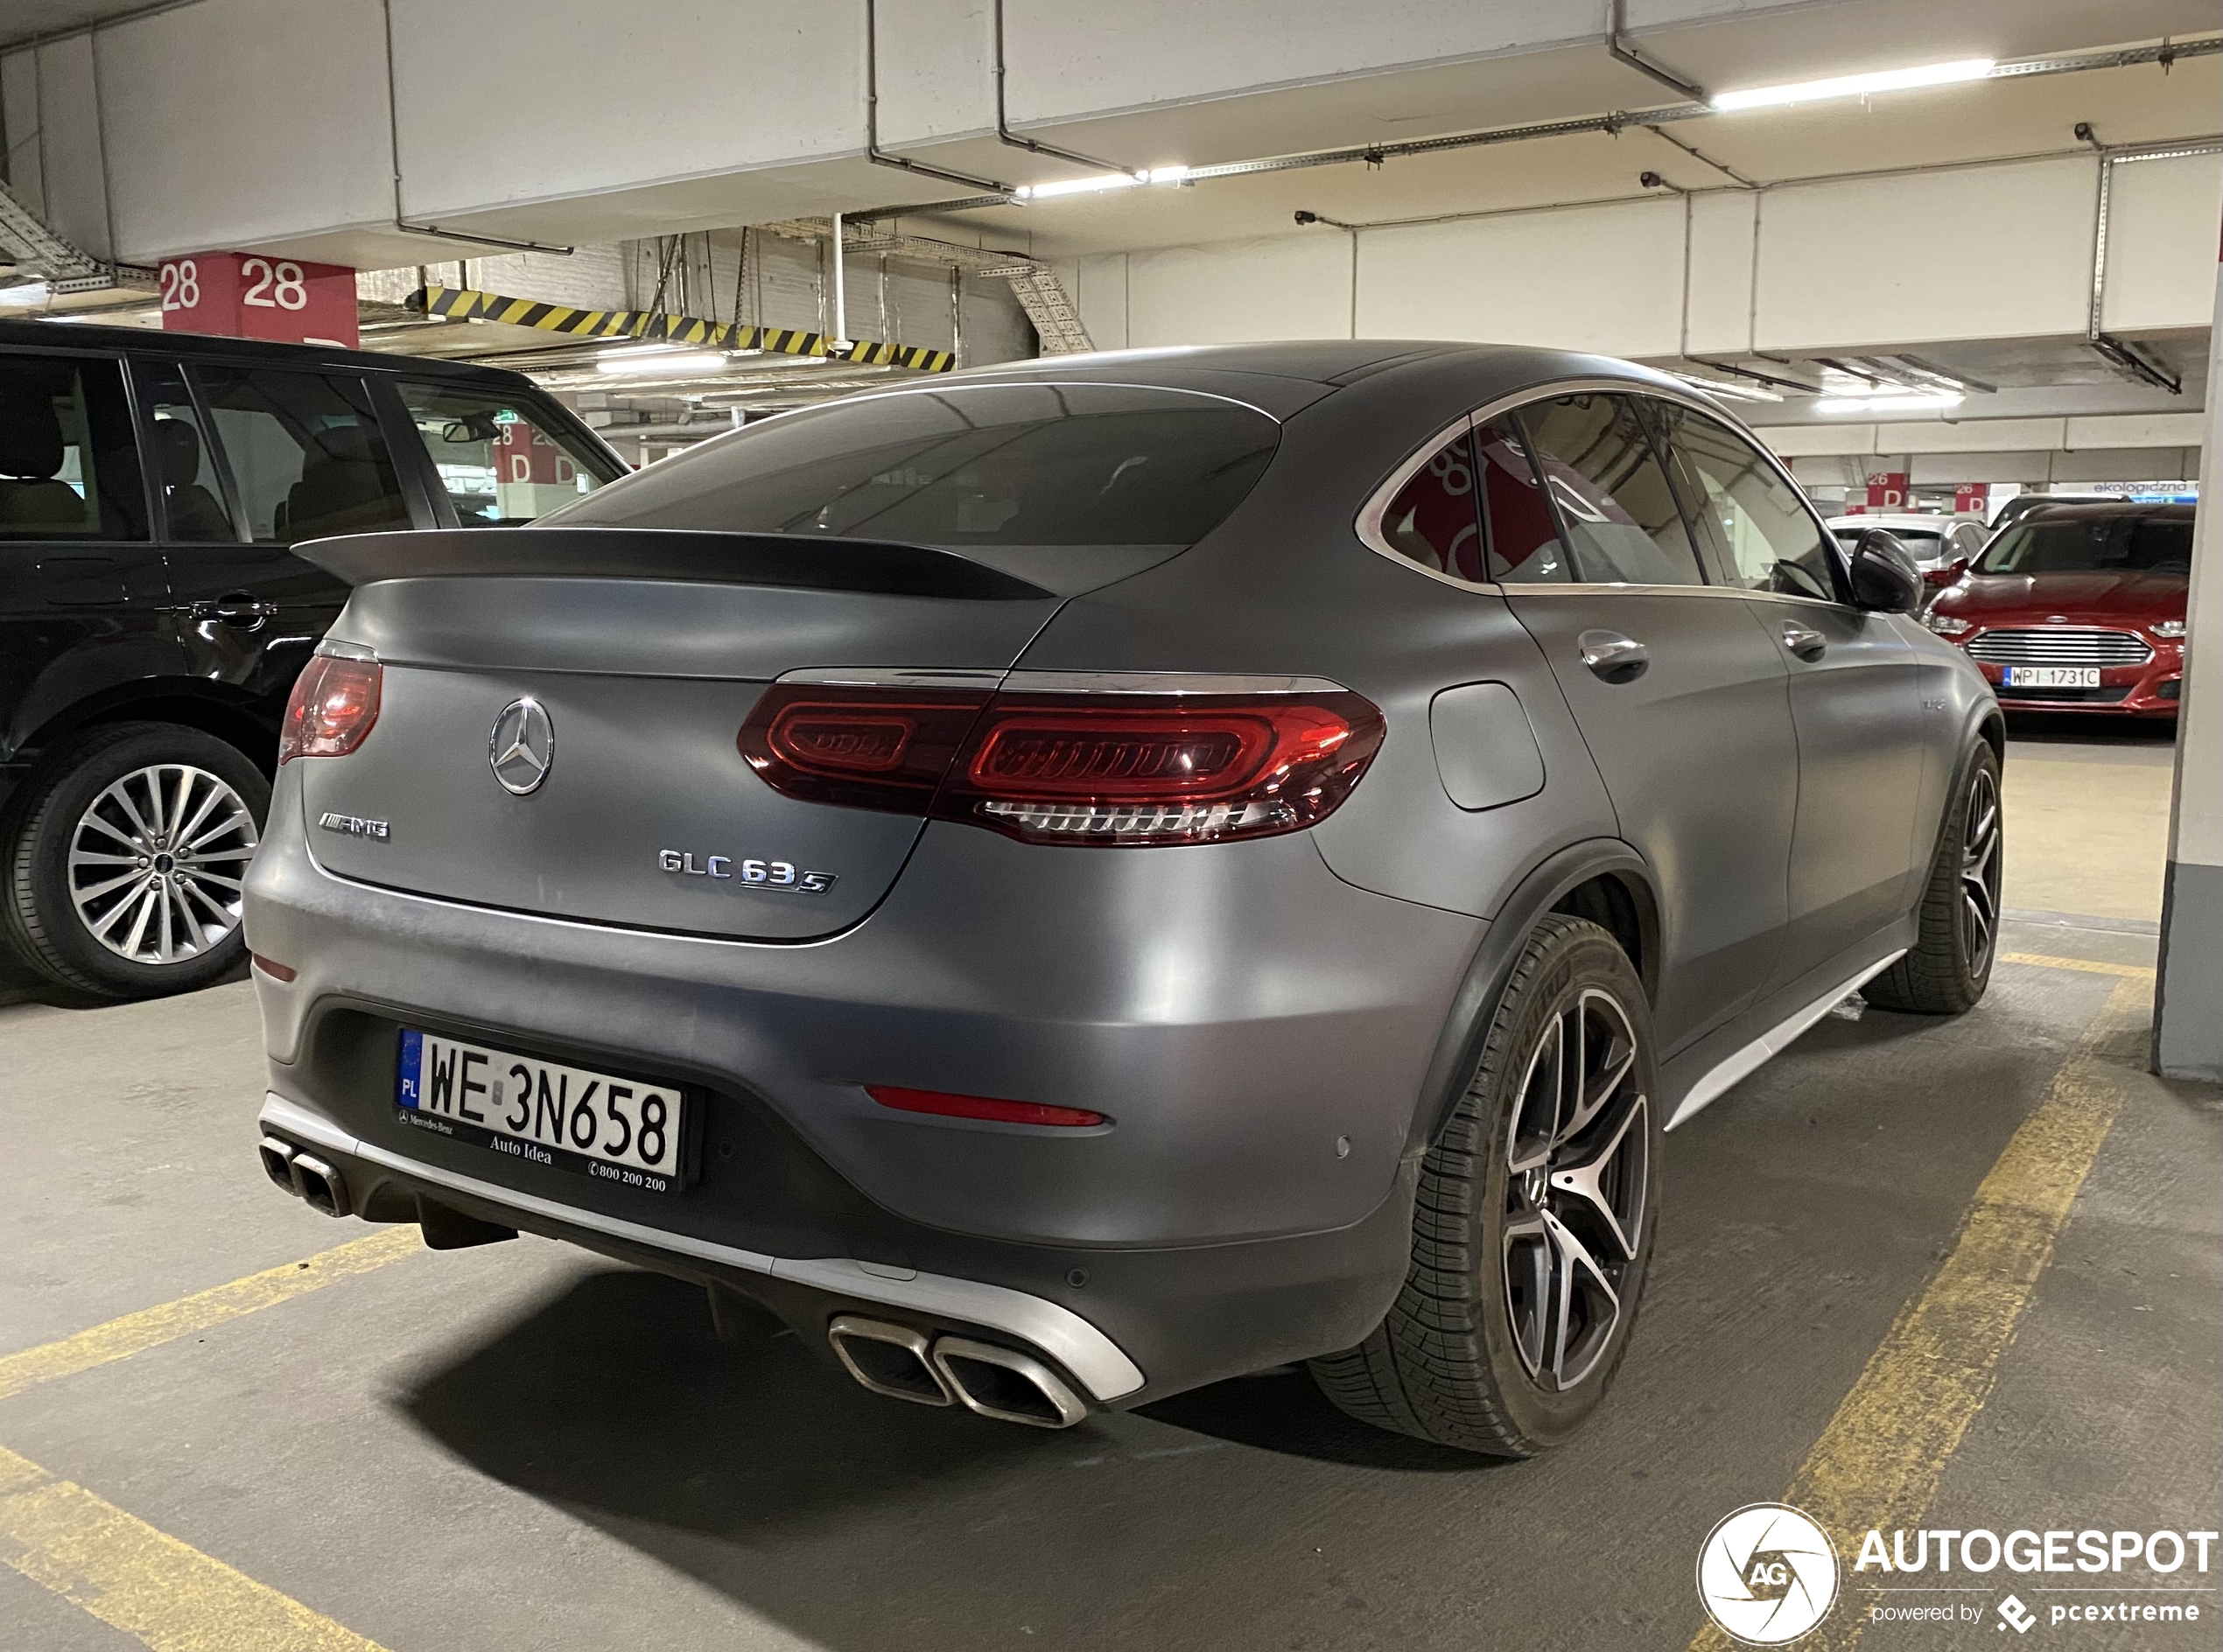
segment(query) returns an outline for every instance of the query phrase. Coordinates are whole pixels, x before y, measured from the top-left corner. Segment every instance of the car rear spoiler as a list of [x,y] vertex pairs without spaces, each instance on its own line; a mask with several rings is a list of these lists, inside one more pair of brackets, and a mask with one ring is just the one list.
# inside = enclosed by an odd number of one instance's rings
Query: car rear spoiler
[[623,528],[561,527],[423,530],[357,535],[311,541],[295,548],[296,553],[354,587],[394,578],[510,577],[607,578],[807,588],[978,600],[1041,600],[1055,593],[951,551],[908,543],[829,537]]

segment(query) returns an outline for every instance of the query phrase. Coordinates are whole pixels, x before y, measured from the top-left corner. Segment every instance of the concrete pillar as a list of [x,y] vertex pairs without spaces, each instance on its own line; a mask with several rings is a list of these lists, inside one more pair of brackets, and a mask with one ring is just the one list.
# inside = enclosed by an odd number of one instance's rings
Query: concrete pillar
[[2171,832],[2165,884],[2153,1054],[2154,1068],[2167,1075],[2223,1081],[2223,470],[2219,470],[2219,430],[2223,425],[2223,281],[2219,281],[2211,339],[2206,416],[2177,752]]

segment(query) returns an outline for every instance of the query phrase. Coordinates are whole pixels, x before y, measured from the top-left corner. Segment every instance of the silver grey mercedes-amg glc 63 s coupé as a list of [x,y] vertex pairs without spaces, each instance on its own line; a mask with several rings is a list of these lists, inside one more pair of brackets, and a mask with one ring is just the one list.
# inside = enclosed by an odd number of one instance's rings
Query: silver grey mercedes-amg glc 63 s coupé
[[2000,912],[2002,720],[1967,657],[1912,621],[1922,582],[1887,533],[1841,548],[1779,464],[1719,407],[1678,381],[1617,361],[1522,347],[1338,341],[1071,356],[909,383],[762,421],[620,480],[526,528],[359,536],[309,548],[354,595],[295,693],[245,914],[270,1063],[259,1152],[275,1181],[330,1214],[418,1223],[435,1249],[536,1232],[704,1284],[727,1315],[753,1299],[877,1393],[1048,1427],[1300,1360],[1351,1415],[1448,1446],[1521,1456],[1564,1439],[1599,1403],[1623,1358],[1652,1257],[1662,1138],[1853,991],[1897,1012],[1960,1012],[1986,990]]

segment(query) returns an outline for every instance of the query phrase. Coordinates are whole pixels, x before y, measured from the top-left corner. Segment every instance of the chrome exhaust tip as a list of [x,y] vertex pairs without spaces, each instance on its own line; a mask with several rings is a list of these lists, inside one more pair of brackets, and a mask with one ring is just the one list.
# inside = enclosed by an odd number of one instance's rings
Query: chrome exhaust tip
[[910,1327],[845,1314],[836,1317],[828,1326],[828,1340],[838,1358],[859,1384],[878,1394],[932,1406],[949,1406],[958,1398],[929,1357],[929,1339]]
[[1087,1416],[1087,1406],[1041,1361],[1011,1349],[956,1337],[943,1337],[934,1343],[930,1355],[935,1370],[970,1410],[984,1417],[1036,1427],[1062,1429],[1079,1423]]
[[307,1204],[335,1219],[351,1214],[352,1208],[347,1190],[339,1172],[325,1162],[297,1151],[292,1156],[291,1166],[294,1186]]
[[277,1186],[290,1194],[298,1196],[299,1191],[293,1180],[292,1163],[297,1151],[290,1143],[265,1135],[258,1144],[258,1155],[267,1175]]

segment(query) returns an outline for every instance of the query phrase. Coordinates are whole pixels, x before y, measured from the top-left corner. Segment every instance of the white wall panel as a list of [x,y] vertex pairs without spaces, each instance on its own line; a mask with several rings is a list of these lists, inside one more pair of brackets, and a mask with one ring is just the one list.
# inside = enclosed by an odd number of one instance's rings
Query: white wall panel
[[1339,233],[1316,234],[1128,255],[1128,345],[1140,346],[1350,336],[1350,255],[1349,240]]
[[1123,253],[1080,258],[1072,266],[1072,295],[1092,343],[1099,349],[1122,349],[1129,346],[1128,297],[1128,255]]
[[1690,242],[1686,350],[1694,354],[1747,352],[1752,344],[1754,255],[1758,197],[1749,192],[1722,192],[1693,197],[1688,203]]
[[1454,339],[1529,344],[1626,355],[1672,354],[1680,348],[1684,209],[1679,198],[1563,209],[1366,231],[1359,237],[1357,332],[1364,337]]
[[[1757,348],[1848,349],[1949,339],[1980,339],[2082,332],[2089,304],[2090,247],[2096,187],[2096,158],[2012,164],[1783,187],[1768,191],[1761,203],[1757,342]],[[1987,226],[2012,226],[2012,256],[1980,240]],[[1966,256],[1950,256],[1946,230],[1965,225],[1971,242]]]
[[2079,416],[2067,418],[2064,446],[2074,450],[2109,447],[2197,446],[2203,438],[2207,416],[2196,411],[2181,413]]
[[4,142],[6,161],[4,173],[14,193],[35,213],[44,213],[44,199],[39,147],[39,101],[37,81],[39,56],[35,49],[22,49],[0,56],[0,142]]
[[2055,417],[2013,419],[1979,419],[1953,422],[1931,420],[1879,423],[1876,428],[1875,446],[1884,452],[1963,452],[2062,447],[2065,444],[2065,420]]
[[2223,155],[2116,163],[2112,186],[2103,325],[2109,332],[2199,326],[2207,323],[2215,299],[2217,225],[2223,215]]
[[172,253],[221,249],[298,232],[303,227],[390,221],[392,208],[382,29],[378,9],[345,0],[203,0],[203,4],[102,30],[96,36],[119,234],[128,257],[146,263]]
[[[100,152],[100,123],[91,36],[72,36],[39,48],[37,97],[40,122],[39,163],[46,187],[46,222],[64,238],[97,256],[111,256],[107,190]],[[130,237],[119,228],[119,234],[130,256]]]

